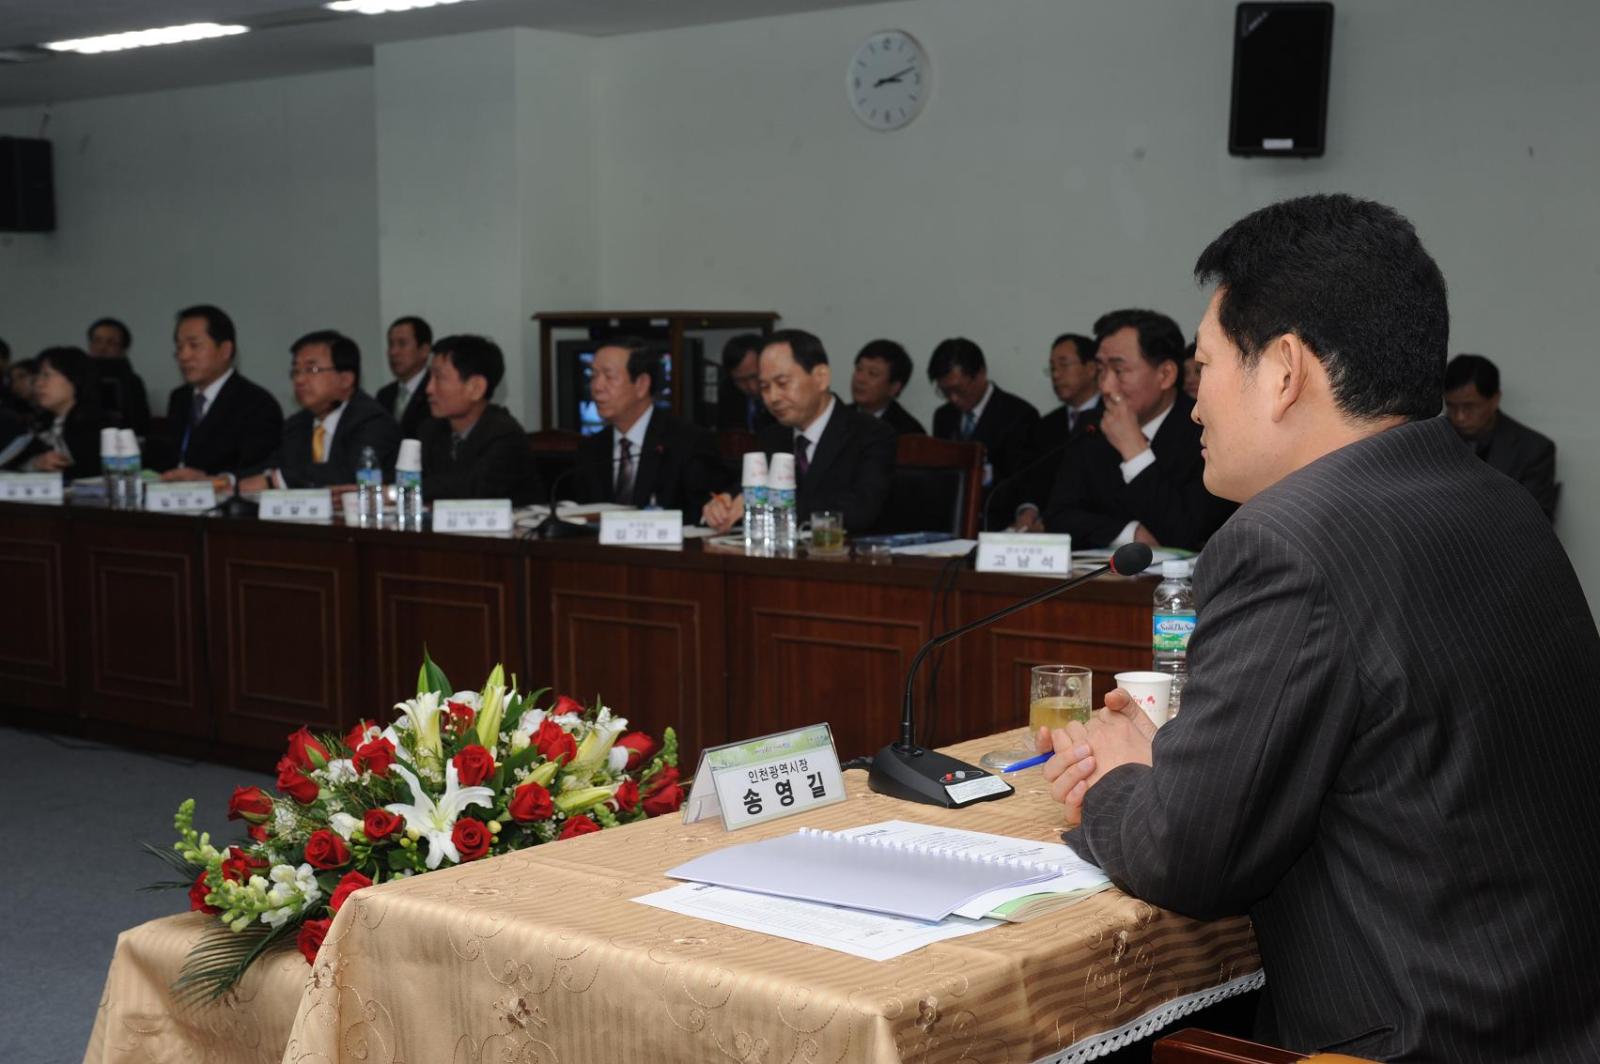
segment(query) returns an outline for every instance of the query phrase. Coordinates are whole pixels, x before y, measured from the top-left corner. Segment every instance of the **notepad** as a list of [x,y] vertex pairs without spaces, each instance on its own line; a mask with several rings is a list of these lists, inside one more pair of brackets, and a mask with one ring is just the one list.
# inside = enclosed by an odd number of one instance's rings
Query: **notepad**
[[762,841],[726,847],[667,871],[672,878],[927,921],[939,921],[981,896],[1050,880],[1059,875],[1056,868],[1019,859],[975,854],[958,849],[924,846],[876,836],[853,836],[807,828],[798,832]]

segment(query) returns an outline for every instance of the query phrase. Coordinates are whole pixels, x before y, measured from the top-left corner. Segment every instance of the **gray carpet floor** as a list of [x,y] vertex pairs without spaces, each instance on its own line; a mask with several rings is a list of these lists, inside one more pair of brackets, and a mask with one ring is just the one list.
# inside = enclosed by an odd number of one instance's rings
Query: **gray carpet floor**
[[180,801],[192,796],[197,802],[196,828],[211,832],[218,843],[238,837],[240,825],[226,822],[226,805],[235,785],[271,786],[273,779],[229,767],[130,751],[47,734],[0,728],[0,953],[0,1062],[11,1064],[78,1064],[83,1057],[118,932],[126,928],[187,909],[187,897],[180,891],[140,892],[141,885],[172,878],[160,861],[142,852],[141,841],[165,847],[173,841],[172,816]]

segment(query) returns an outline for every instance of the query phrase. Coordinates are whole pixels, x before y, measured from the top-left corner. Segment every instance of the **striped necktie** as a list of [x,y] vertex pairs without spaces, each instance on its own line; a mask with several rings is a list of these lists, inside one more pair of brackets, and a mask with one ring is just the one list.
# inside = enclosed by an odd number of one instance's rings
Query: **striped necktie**
[[326,435],[323,423],[319,421],[314,426],[311,442],[312,461],[316,464],[322,464],[325,460],[325,443]]

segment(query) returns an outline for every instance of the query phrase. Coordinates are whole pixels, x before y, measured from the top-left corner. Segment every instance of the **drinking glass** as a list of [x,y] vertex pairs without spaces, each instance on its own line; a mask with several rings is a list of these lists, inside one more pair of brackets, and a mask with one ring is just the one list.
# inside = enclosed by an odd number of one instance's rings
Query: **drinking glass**
[[[1070,721],[1088,722],[1093,708],[1092,691],[1093,672],[1091,668],[1062,664],[1052,664],[1032,667],[1030,682],[1029,725],[1030,738],[1041,726],[1053,729],[1064,727]],[[983,755],[978,763],[992,772],[1000,772],[1006,766],[1035,756],[1037,752],[1032,746],[995,750]]]
[[841,554],[844,549],[844,528],[841,514],[837,512],[821,511],[812,513],[810,521],[811,530],[810,553],[824,555]]

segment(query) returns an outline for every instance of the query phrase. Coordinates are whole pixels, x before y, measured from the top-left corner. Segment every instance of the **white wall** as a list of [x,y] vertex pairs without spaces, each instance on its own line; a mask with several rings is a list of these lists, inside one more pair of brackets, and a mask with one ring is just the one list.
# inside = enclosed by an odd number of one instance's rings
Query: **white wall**
[[372,77],[363,69],[0,111],[0,133],[34,136],[42,130],[53,141],[58,227],[53,234],[0,234],[0,332],[20,358],[53,344],[84,342],[83,331],[94,318],[108,314],[126,321],[135,336],[132,356],[158,414],[179,379],[170,354],[174,312],[187,304],[210,301],[226,309],[238,327],[242,371],[293,405],[287,377],[289,343],[311,328],[335,327],[359,339],[369,383],[386,379],[378,305]]

